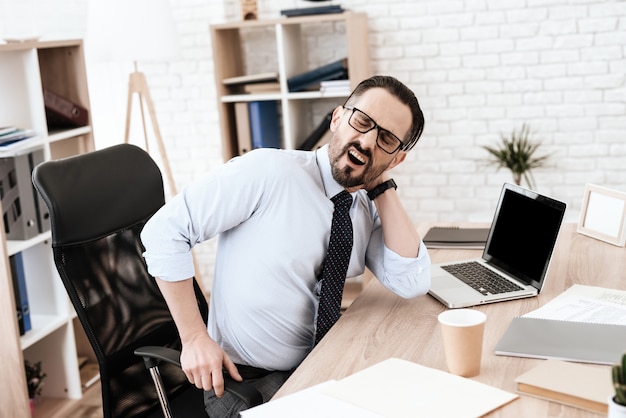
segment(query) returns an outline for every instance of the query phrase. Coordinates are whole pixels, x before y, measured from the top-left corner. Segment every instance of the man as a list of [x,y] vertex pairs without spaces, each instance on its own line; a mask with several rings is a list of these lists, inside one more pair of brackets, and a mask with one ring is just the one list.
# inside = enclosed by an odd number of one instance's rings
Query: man
[[[349,278],[361,274],[367,266],[385,287],[403,297],[410,298],[425,294],[430,287],[430,258],[400,200],[387,172],[403,161],[422,133],[424,121],[418,102],[411,90],[393,77],[375,75],[359,84],[345,103],[334,110],[330,126],[333,135],[327,146],[311,152],[268,149],[258,149],[236,158],[191,184],[164,206],[146,225],[142,235],[148,268],[155,277],[172,313],[182,340],[181,363],[190,382],[205,390],[205,402],[209,416],[236,416],[243,406],[223,391],[223,370],[238,381],[249,367],[261,369],[261,378],[251,380],[267,401],[315,345],[316,317],[323,282],[320,278],[328,245],[334,206],[331,198],[346,189],[352,197],[350,215],[353,231],[353,241],[347,273]],[[219,235],[207,330],[195,304],[191,278],[194,272],[190,250],[194,245]]]

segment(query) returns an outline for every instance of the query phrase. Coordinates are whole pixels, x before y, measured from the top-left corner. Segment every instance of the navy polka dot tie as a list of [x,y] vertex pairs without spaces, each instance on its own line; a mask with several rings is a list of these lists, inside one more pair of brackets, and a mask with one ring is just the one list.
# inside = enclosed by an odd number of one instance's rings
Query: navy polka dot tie
[[331,198],[335,206],[332,220],[329,244],[324,263],[321,278],[321,288],[315,339],[316,345],[334,324],[339,319],[342,295],[353,243],[353,230],[349,212],[352,202],[352,196],[345,190]]

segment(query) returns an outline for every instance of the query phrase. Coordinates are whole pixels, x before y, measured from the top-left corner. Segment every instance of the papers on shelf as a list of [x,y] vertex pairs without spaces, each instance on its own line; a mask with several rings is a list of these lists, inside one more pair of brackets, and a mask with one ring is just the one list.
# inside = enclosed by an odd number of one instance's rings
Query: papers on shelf
[[338,381],[329,381],[310,388],[242,412],[242,418],[260,418],[269,417],[276,418],[297,416],[306,418],[310,417],[341,418],[357,416],[361,418],[390,417],[396,418],[421,416],[436,417],[475,417],[483,415],[515,399],[519,396],[479,382],[420,365],[401,359],[391,358]]
[[559,320],[576,322],[599,323],[605,324],[626,325],[626,291],[616,290],[605,288],[575,284],[542,307],[522,316],[526,317]]
[[341,79],[339,80],[325,80],[320,82],[320,92],[323,93],[329,93],[327,94],[333,93],[340,94],[349,95],[351,91],[350,86],[350,79]]

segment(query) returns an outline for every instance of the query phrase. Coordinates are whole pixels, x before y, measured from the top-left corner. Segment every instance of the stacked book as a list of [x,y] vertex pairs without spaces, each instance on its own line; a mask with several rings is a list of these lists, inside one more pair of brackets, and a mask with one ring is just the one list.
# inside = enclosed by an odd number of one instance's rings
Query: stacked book
[[221,82],[230,89],[232,93],[263,93],[278,92],[280,89],[277,72],[266,72],[261,73],[225,78]]
[[0,127],[0,150],[5,150],[13,148],[22,141],[36,136],[36,132],[30,129],[20,129],[11,125],[6,127]]
[[337,80],[348,79],[348,65],[347,58],[340,59],[310,70],[293,76],[287,79],[287,85],[290,92],[298,92],[308,90],[319,89],[321,82],[331,80]]
[[346,95],[346,96],[350,94],[350,79],[341,79],[339,80],[325,80],[320,83],[320,92],[327,95]]

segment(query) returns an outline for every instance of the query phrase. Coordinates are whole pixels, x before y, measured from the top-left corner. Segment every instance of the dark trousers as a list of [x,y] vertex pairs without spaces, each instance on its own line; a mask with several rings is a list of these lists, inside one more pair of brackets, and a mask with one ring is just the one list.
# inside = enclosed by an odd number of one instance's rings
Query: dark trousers
[[[204,392],[204,396],[205,410],[210,418],[239,418],[239,412],[247,409],[247,406],[242,400],[236,396],[227,392],[219,399],[213,390]],[[285,382],[292,373],[289,371],[278,371],[272,372],[262,377],[255,377],[247,379],[246,373],[240,370],[245,382],[255,387],[261,394],[263,398],[263,402],[269,401]]]

